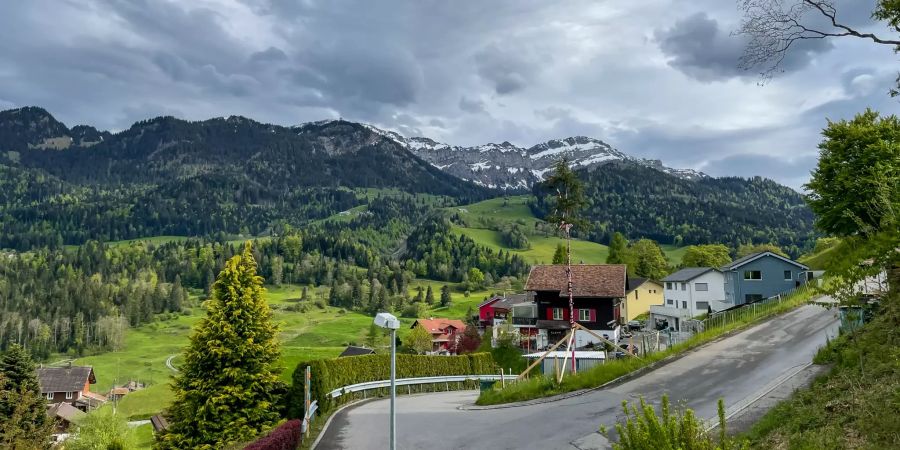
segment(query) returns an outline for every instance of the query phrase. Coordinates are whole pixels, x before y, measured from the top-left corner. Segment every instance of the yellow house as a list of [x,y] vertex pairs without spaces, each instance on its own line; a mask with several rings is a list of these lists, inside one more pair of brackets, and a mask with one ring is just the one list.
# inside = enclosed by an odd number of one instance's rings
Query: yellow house
[[663,305],[664,301],[663,292],[663,285],[656,281],[645,278],[633,278],[629,277],[627,280],[627,288],[622,317],[627,321],[635,320],[635,318],[642,314],[648,313],[651,305]]

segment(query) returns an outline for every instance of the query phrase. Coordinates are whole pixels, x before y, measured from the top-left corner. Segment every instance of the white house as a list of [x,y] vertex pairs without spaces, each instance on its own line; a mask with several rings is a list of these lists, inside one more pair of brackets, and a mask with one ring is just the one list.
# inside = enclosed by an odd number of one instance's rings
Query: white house
[[650,306],[650,323],[659,326],[664,326],[680,331],[685,328],[685,322],[710,311],[717,311],[732,306],[726,300],[724,274],[717,269],[708,267],[682,269],[662,279],[664,303],[662,306]]

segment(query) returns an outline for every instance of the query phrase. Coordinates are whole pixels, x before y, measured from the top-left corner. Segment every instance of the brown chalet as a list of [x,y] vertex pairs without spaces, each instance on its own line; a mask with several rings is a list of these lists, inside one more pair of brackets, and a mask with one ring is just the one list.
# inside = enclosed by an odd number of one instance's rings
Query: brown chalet
[[60,403],[67,403],[83,411],[96,408],[103,404],[107,399],[102,395],[90,392],[90,385],[97,383],[92,367],[86,366],[74,366],[70,364],[62,367],[42,367],[37,370],[41,392],[49,405]]
[[[572,274],[575,322],[615,342],[619,336],[621,305],[626,295],[626,265],[601,265],[580,264],[571,266]],[[563,338],[570,329],[566,269],[566,265],[541,265],[532,267],[524,290],[533,292],[537,311],[536,327],[539,335],[539,348],[545,348]],[[575,344],[577,348],[593,343],[599,343],[599,339],[582,330],[577,330]]]

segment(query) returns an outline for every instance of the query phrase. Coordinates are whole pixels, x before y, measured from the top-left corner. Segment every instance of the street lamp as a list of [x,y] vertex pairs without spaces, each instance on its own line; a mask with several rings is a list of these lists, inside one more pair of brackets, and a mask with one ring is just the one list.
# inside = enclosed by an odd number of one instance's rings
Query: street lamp
[[378,313],[374,320],[375,325],[379,327],[391,330],[391,354],[390,377],[391,382],[390,395],[390,450],[396,450],[396,418],[395,409],[396,387],[395,383],[396,379],[396,330],[399,329],[400,323],[398,319],[393,315],[389,313]]

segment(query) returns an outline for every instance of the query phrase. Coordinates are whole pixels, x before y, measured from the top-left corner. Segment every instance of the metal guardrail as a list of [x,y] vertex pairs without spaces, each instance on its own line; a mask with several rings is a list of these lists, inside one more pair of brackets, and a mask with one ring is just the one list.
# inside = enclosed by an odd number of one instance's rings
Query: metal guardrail
[[[397,379],[395,383],[398,386],[406,386],[428,384],[466,382],[464,381],[486,380],[497,381],[505,378],[511,381],[516,379],[517,375],[509,374],[503,376],[496,374],[489,374],[485,375],[466,375],[452,376],[422,377]],[[342,395],[357,392],[364,392],[370,390],[390,387],[390,380],[375,381],[355,384],[342,387],[329,392],[327,395],[332,398],[336,398]]]
[[305,413],[301,425],[301,433],[306,434],[318,408],[317,401],[311,401],[309,409]]

